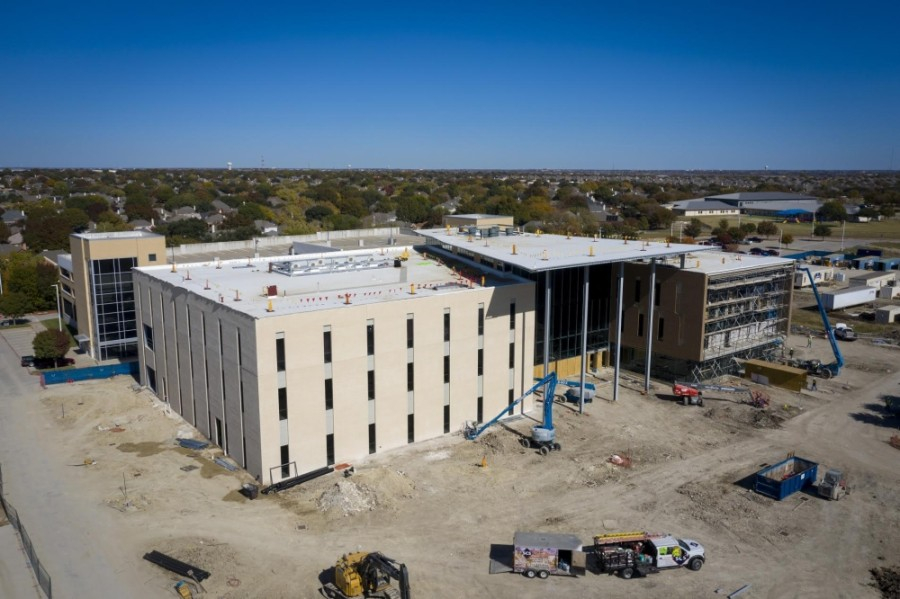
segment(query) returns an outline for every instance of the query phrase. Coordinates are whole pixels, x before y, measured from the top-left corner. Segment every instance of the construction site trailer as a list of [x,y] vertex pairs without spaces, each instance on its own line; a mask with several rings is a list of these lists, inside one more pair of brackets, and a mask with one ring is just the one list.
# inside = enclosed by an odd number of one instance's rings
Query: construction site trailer
[[774,386],[798,392],[806,388],[808,375],[807,370],[760,360],[752,359],[744,362],[744,377],[760,384]]
[[580,539],[576,536],[571,534],[530,532],[515,532],[514,539],[513,572],[523,573],[530,578],[537,576],[544,579],[549,575],[581,575],[585,574],[586,559]]
[[796,492],[815,483],[817,476],[817,463],[797,457],[790,457],[774,465],[766,467],[755,474],[754,490],[759,493],[773,498],[779,501]]
[[876,322],[883,324],[897,323],[900,322],[900,306],[892,306],[894,305],[880,308],[876,310],[875,317]]
[[874,270],[883,271],[896,270],[900,265],[900,258],[893,257],[891,258],[883,258],[876,261],[873,265]]
[[866,286],[879,288],[889,285],[893,285],[896,279],[896,272],[892,271],[877,271],[860,274],[849,279],[850,286]]
[[848,307],[860,305],[874,301],[877,297],[877,287],[859,286],[836,291],[827,291],[821,293],[824,306],[826,310],[830,311],[839,310]]

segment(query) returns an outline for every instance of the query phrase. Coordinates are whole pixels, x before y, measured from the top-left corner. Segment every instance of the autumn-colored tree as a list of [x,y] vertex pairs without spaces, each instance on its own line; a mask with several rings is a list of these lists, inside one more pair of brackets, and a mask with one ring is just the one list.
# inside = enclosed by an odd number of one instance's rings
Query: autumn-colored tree
[[34,356],[39,359],[53,359],[58,366],[58,360],[64,357],[70,348],[70,340],[67,332],[54,329],[52,330],[46,330],[36,334],[33,343]]

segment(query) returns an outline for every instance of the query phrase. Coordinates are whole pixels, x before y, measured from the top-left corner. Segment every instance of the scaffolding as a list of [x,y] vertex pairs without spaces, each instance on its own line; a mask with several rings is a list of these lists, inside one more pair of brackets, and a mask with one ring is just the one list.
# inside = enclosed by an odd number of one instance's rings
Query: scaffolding
[[751,359],[771,359],[787,333],[791,296],[793,265],[781,265],[775,268],[762,268],[749,272],[734,272],[710,278],[707,287],[706,318],[704,324],[703,360],[695,365],[692,371],[693,379],[697,382],[733,373],[740,369],[740,360]]

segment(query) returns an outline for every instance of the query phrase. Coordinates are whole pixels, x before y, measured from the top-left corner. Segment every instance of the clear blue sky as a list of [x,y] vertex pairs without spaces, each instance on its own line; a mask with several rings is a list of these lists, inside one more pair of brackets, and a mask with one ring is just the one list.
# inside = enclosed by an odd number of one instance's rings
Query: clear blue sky
[[7,2],[0,41],[0,166],[177,167],[259,167],[264,156],[266,167],[689,169],[900,169],[900,6],[894,1],[856,3],[808,0],[588,2],[340,2],[290,2]]

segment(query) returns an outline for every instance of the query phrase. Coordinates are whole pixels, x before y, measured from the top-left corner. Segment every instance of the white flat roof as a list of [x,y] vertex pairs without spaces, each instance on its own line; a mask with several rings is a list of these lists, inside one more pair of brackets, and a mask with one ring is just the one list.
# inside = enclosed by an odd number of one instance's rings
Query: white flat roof
[[105,232],[96,233],[78,233],[72,234],[72,236],[90,240],[113,239],[145,238],[154,237],[163,237],[161,234],[143,230],[133,230],[131,231]]
[[480,256],[484,259],[510,264],[528,271],[536,272],[590,265],[630,261],[712,251],[714,247],[684,244],[668,244],[664,242],[648,242],[639,240],[599,239],[588,237],[570,237],[559,235],[522,233],[517,235],[501,235],[494,237],[472,237],[451,227],[448,232],[447,228],[422,230],[418,234],[438,243]]
[[[287,314],[339,308],[345,304],[348,293],[352,305],[393,301],[415,297],[468,291],[471,287],[480,287],[482,273],[463,268],[455,271],[434,256],[417,252],[411,247],[393,247],[389,248],[340,251],[246,259],[176,263],[174,273],[171,265],[136,267],[135,271],[256,318],[283,316]],[[485,284],[489,286],[521,283],[526,281],[509,273],[502,276],[488,272]],[[405,249],[409,257],[399,269],[393,265]],[[275,294],[269,297],[270,286],[275,286]],[[410,293],[410,285],[416,286],[415,296]],[[268,312],[270,300],[273,312]]]
[[684,270],[696,270],[710,275],[737,272],[765,267],[789,265],[795,261],[791,259],[771,256],[760,256],[719,251],[692,254],[686,258]]

